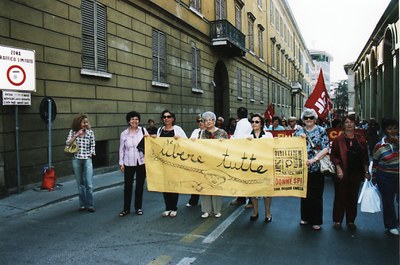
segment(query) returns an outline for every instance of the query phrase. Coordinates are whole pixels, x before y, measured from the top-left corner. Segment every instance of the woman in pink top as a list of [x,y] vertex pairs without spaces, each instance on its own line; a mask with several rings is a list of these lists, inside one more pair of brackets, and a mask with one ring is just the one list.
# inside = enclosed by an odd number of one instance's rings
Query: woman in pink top
[[134,177],[136,172],[136,178],[135,201],[134,205],[136,214],[141,215],[143,214],[142,207],[143,189],[146,176],[145,168],[144,153],[137,148],[143,137],[148,136],[147,130],[143,127],[139,127],[140,118],[140,114],[134,110],[126,114],[126,120],[129,126],[129,127],[122,132],[120,137],[119,160],[120,169],[124,174],[124,208],[119,214],[120,218],[130,214]]

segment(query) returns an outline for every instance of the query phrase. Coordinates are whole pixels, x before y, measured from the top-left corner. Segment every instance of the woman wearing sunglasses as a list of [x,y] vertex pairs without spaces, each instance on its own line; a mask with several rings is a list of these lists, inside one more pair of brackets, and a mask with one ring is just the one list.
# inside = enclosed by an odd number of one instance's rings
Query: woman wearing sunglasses
[[304,124],[304,128],[298,130],[295,134],[295,136],[300,136],[306,139],[308,161],[307,162],[308,170],[307,193],[306,198],[301,198],[301,219],[300,224],[305,225],[310,224],[314,230],[320,230],[323,218],[323,194],[325,177],[320,171],[320,164],[318,161],[328,154],[329,142],[328,136],[324,128],[316,124],[318,116],[315,110],[311,109],[306,109],[300,114]]
[[[250,140],[260,138],[273,138],[273,135],[269,132],[267,130],[267,132],[262,129],[264,126],[264,120],[261,115],[261,114],[256,113],[251,115],[250,122],[252,127],[252,131],[250,136],[247,138]],[[272,199],[272,197],[264,197],[265,215],[265,223],[268,223],[272,221],[272,216],[270,210],[271,203]],[[254,221],[258,219],[259,215],[258,206],[258,197],[252,197],[251,200],[253,207],[253,212],[251,216],[250,217],[250,221]]]
[[[175,114],[168,110],[164,110],[161,115],[161,119],[164,126],[160,127],[157,132],[157,137],[162,137],[187,138],[186,134],[180,126],[174,125],[175,121]],[[164,199],[165,205],[165,210],[162,214],[163,217],[176,217],[177,213],[177,206],[179,194],[175,193],[163,192]]]

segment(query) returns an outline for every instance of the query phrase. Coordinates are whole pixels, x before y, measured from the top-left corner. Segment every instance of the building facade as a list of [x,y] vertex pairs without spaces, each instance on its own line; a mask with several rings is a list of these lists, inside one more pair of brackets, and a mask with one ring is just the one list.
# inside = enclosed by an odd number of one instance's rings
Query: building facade
[[355,99],[354,106],[356,114],[362,119],[367,119],[374,117],[379,123],[385,118],[392,118],[399,119],[399,38],[398,34],[399,30],[399,11],[398,0],[392,0],[389,4],[357,59],[351,69],[354,73],[354,81]]
[[310,50],[310,54],[312,58],[313,64],[314,62],[314,67],[312,71],[312,88],[314,88],[317,82],[320,71],[320,69],[322,69],[324,77],[324,81],[327,89],[329,92],[331,84],[330,79],[330,64],[333,59],[333,57],[328,53],[326,51]]
[[310,89],[312,60],[289,7],[286,1],[268,0],[249,1],[235,0],[152,0],[68,0],[34,1],[5,0],[0,2],[0,45],[36,50],[36,92],[32,93],[32,105],[18,108],[20,148],[16,149],[15,120],[15,107],[1,106],[0,117],[2,126],[0,130],[0,162],[4,163],[0,184],[7,191],[19,185],[16,180],[17,162],[15,153],[19,152],[21,185],[25,186],[39,182],[42,177],[42,169],[48,162],[47,152],[48,148],[47,125],[40,119],[39,106],[44,97],[52,97],[58,112],[52,126],[52,161],[58,177],[72,175],[71,159],[63,154],[63,150],[69,127],[75,113],[87,113],[96,137],[96,156],[93,161],[95,168],[105,169],[117,166],[120,133],[126,127],[125,114],[134,109],[142,114],[141,124],[146,125],[147,119],[152,118],[160,125],[160,114],[165,108],[177,114],[176,123],[182,126],[188,135],[196,126],[195,119],[197,114],[210,110],[225,118],[236,117],[236,109],[241,106],[247,107],[250,112],[264,112],[270,103],[274,103],[276,114],[284,116],[295,115],[299,117],[304,104],[305,91]]

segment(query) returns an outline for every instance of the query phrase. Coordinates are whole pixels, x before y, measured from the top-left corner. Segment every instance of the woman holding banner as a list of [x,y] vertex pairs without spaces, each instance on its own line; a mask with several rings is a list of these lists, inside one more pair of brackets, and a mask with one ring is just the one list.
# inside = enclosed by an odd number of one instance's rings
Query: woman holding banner
[[[157,137],[162,137],[187,138],[185,133],[181,127],[174,125],[175,121],[175,114],[168,110],[164,110],[161,115],[161,119],[164,125],[158,129],[157,133]],[[165,210],[162,214],[163,217],[176,217],[177,213],[177,206],[179,195],[178,193],[173,193],[165,192],[163,193],[165,205]]]
[[[252,126],[253,130],[252,129],[251,135],[248,139],[250,140],[260,138],[273,138],[273,136],[270,132],[266,132],[262,129],[264,126],[264,120],[261,115],[261,114],[256,113],[251,115],[250,122]],[[270,211],[271,201],[272,201],[272,197],[264,197],[265,215],[265,223],[268,223],[272,221],[272,215]],[[258,219],[259,215],[258,208],[258,198],[256,197],[252,197],[251,200],[253,207],[253,212],[251,216],[250,217],[250,221],[254,221]]]
[[336,167],[337,174],[334,177],[334,184],[335,192],[333,210],[333,214],[332,215],[335,229],[340,229],[345,213],[346,215],[346,221],[348,228],[352,230],[356,229],[356,226],[354,222],[357,214],[357,208],[358,194],[361,182],[365,178],[370,178],[368,170],[368,166],[369,162],[367,142],[361,134],[355,133],[355,127],[356,123],[354,114],[344,117],[343,130],[344,128],[343,134],[341,134],[333,140],[331,152],[331,160]]
[[[209,111],[202,114],[202,118],[205,126],[205,130],[202,130],[201,134],[199,138],[202,139],[228,139],[228,135],[224,130],[219,128],[215,126],[216,119],[216,115],[212,112]],[[222,205],[223,198],[220,196],[200,195],[201,203],[201,211],[204,213],[200,216],[203,218],[208,218],[212,211],[215,217],[217,218],[221,217],[221,213]]]
[[298,130],[295,134],[295,136],[300,136],[306,138],[306,141],[308,158],[307,162],[308,170],[307,193],[306,198],[301,198],[301,218],[300,225],[304,225],[311,224],[313,229],[317,231],[321,229],[321,225],[323,221],[323,206],[324,176],[320,171],[320,165],[318,161],[324,157],[328,152],[329,143],[328,136],[324,128],[315,124],[317,123],[318,116],[315,110],[306,108],[301,114],[301,118],[305,125],[303,128]]

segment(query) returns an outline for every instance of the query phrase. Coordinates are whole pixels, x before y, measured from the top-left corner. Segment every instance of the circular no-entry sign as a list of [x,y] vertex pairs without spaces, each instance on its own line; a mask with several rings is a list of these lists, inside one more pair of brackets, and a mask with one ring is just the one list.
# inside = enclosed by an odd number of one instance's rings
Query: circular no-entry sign
[[25,83],[26,78],[26,74],[24,70],[21,66],[15,65],[13,65],[9,67],[7,71],[7,78],[10,83],[15,86],[20,86]]

